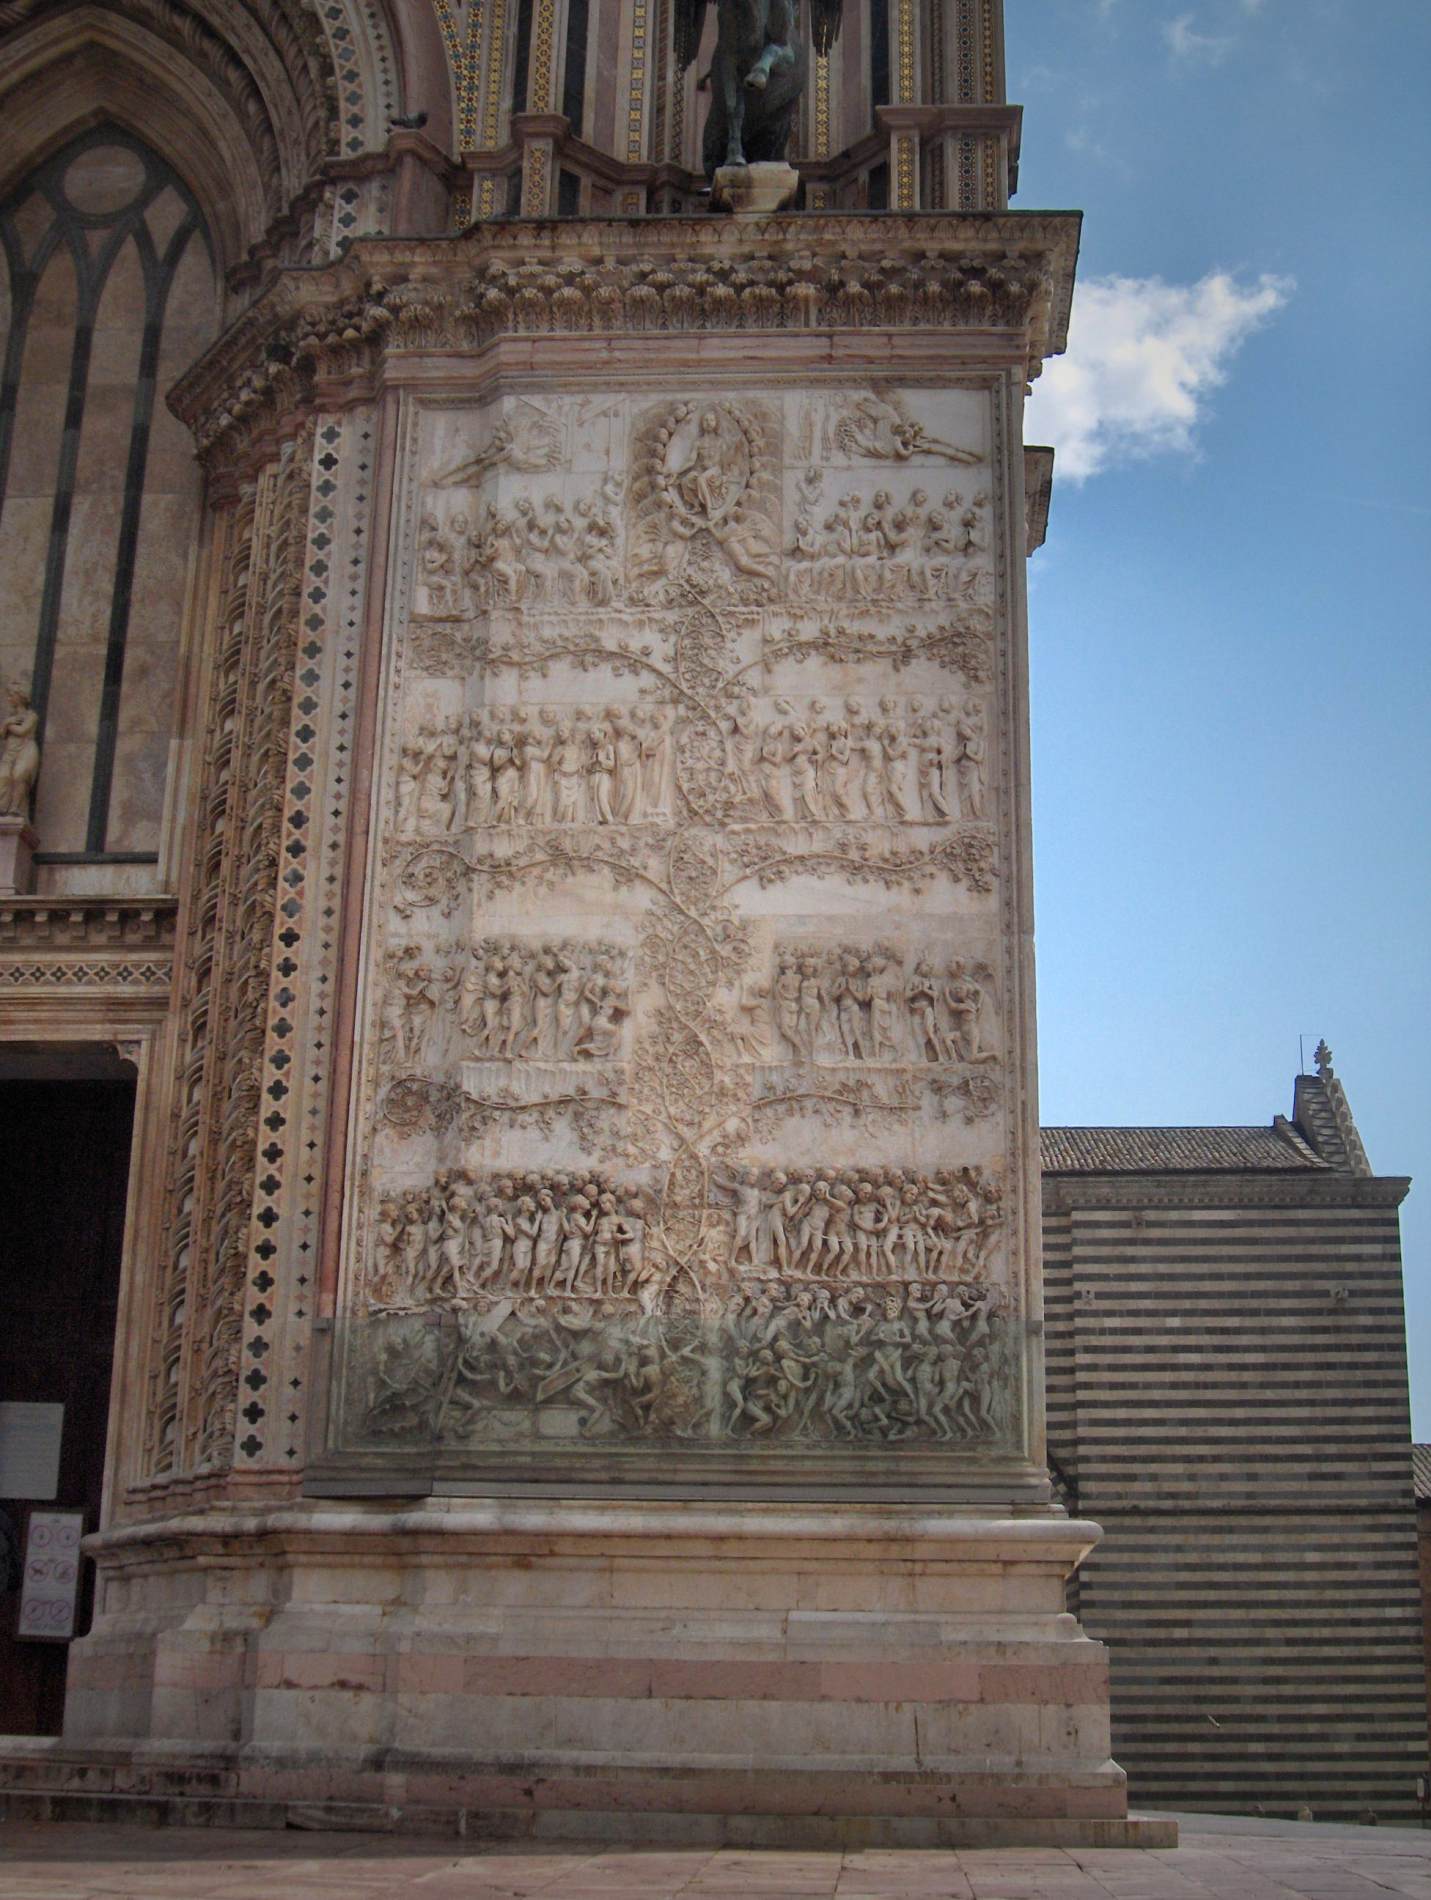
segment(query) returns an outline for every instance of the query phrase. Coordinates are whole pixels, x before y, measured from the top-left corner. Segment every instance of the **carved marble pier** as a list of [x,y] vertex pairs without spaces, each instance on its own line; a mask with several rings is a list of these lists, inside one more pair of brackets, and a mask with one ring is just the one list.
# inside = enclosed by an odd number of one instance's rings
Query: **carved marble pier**
[[[999,216],[690,218],[476,227],[460,241],[361,240],[324,269],[280,276],[179,387],[218,502],[212,787],[223,787],[231,705],[259,764],[241,825],[196,865],[176,986],[195,1120],[177,1114],[155,1262],[148,1415],[126,1470],[138,1517],[101,1540],[102,1612],[73,1660],[71,1734],[183,1737],[287,1794],[360,1799],[376,1785],[570,1827],[611,1804],[682,1815],[688,1829],[882,1828],[888,1838],[1132,1839],[1108,1743],[1106,1658],[1063,1611],[1063,1580],[1098,1534],[1053,1506],[1043,1461],[1024,638],[1022,394],[1065,327],[1077,220]],[[267,995],[262,1063],[202,1051]],[[195,1298],[191,1254],[214,1263]]]

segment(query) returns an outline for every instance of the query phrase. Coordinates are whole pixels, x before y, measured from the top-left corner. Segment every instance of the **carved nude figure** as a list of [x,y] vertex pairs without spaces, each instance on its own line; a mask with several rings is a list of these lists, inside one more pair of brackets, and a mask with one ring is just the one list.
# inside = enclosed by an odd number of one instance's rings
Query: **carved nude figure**
[[984,817],[984,776],[986,753],[983,710],[979,701],[971,698],[965,701],[955,729],[955,763],[961,816],[978,819]]
[[487,1287],[501,1284],[507,1244],[515,1238],[515,1226],[506,1213],[501,1200],[494,1194],[489,1196],[481,1222],[483,1254],[481,1272],[481,1283]]
[[562,1215],[550,1190],[542,1189],[537,1195],[532,1277],[534,1288],[545,1289],[549,1286],[557,1266],[562,1235]]
[[824,1014],[824,996],[819,974],[818,962],[812,956],[800,959],[799,970],[797,1031],[797,1046],[800,1056],[807,1062],[814,1062]]
[[580,1290],[582,1271],[595,1228],[596,1212],[587,1196],[581,1192],[575,1192],[562,1214],[562,1235],[558,1274],[560,1285],[556,1290],[570,1294]]
[[605,978],[597,975],[588,986],[589,993],[594,992],[592,1014],[577,1038],[573,1053],[578,1056],[606,1061],[618,1052],[622,1023],[630,1009],[623,992]]
[[868,1180],[859,1184],[851,1214],[855,1237],[855,1261],[857,1274],[864,1279],[878,1275],[879,1251],[888,1222],[888,1215],[875,1199],[874,1187]]
[[945,781],[946,753],[942,735],[933,721],[922,724],[916,737],[917,775],[921,814],[926,821],[935,822],[949,818],[951,814]]
[[890,956],[877,952],[871,959],[869,983],[870,1003],[870,1032],[873,1060],[899,1060],[898,1028],[899,1002],[899,981]]
[[927,959],[921,958],[916,964],[906,989],[906,1001],[913,1032],[916,1056],[927,1062],[939,1062],[946,1058],[938,1020],[936,978]]
[[948,1060],[969,1063],[994,1060],[994,1056],[981,1054],[979,1048],[979,1024],[983,1001],[983,989],[970,976],[964,963],[957,960],[950,964],[943,990],[943,999],[950,1026],[947,1040]]
[[801,1052],[800,1005],[801,1001],[801,973],[794,959],[782,959],[773,985],[776,1024],[783,1040],[794,1057],[798,1058]]
[[839,971],[834,994],[837,1022],[845,1056],[850,1060],[864,1060],[870,1052],[866,1027],[866,1014],[870,998],[870,988],[865,976],[861,960],[854,952],[841,953]]
[[524,1053],[531,1033],[531,994],[528,974],[517,957],[508,959],[503,997],[501,1041],[502,1055],[508,1060],[515,1060]]
[[41,757],[37,738],[39,720],[27,693],[17,685],[8,690],[8,711],[0,726],[0,817],[28,818],[31,794],[39,772]]

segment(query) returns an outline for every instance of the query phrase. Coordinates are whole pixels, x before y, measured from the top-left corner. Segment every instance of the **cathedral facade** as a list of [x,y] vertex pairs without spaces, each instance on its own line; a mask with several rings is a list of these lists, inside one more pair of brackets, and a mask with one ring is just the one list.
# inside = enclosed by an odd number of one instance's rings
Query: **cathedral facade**
[[0,222],[8,335],[0,405],[0,1064],[22,1271],[6,1285],[4,1471],[27,1544],[5,1724],[63,1736],[6,1749],[6,1782],[50,1800],[161,1800],[188,1817],[378,1814],[516,1833],[579,1831],[620,1806],[705,1838],[1159,1842],[1168,1824],[1131,1822],[1109,1739],[1107,1652],[1065,1610],[1064,1584],[1100,1534],[1057,1499],[1046,1464],[1028,795],[1024,561],[1041,536],[1051,457],[1021,440],[1025,390],[1066,336],[1078,217],[1011,210],[1020,117],[1005,100],[999,0],[744,9],[656,0],[18,0],[0,7]]

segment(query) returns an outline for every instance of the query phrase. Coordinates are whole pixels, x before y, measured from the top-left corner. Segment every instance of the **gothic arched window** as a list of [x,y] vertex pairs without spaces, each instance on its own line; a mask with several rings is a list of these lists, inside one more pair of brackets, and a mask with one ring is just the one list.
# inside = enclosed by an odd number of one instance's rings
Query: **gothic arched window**
[[197,517],[198,477],[188,432],[166,411],[163,393],[211,340],[218,324],[215,272],[205,223],[192,193],[165,163],[127,131],[99,126],[46,159],[0,205],[0,323],[9,323],[0,375],[0,678],[28,688],[41,721],[42,765],[34,802],[40,864],[145,863],[156,857],[171,734],[180,620]]

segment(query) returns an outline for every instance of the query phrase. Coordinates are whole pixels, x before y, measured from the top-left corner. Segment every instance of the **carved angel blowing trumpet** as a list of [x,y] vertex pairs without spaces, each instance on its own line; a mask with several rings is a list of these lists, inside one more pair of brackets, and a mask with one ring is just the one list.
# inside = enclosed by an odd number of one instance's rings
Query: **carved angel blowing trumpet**
[[[713,98],[704,134],[703,163],[708,178],[721,166],[742,167],[752,163],[781,163],[785,158],[798,102],[807,80],[808,52],[801,38],[794,0],[717,0],[717,38],[708,77]],[[675,50],[682,73],[698,56],[707,0],[675,0]],[[811,37],[816,54],[827,56],[840,31],[842,0],[810,0]]]

